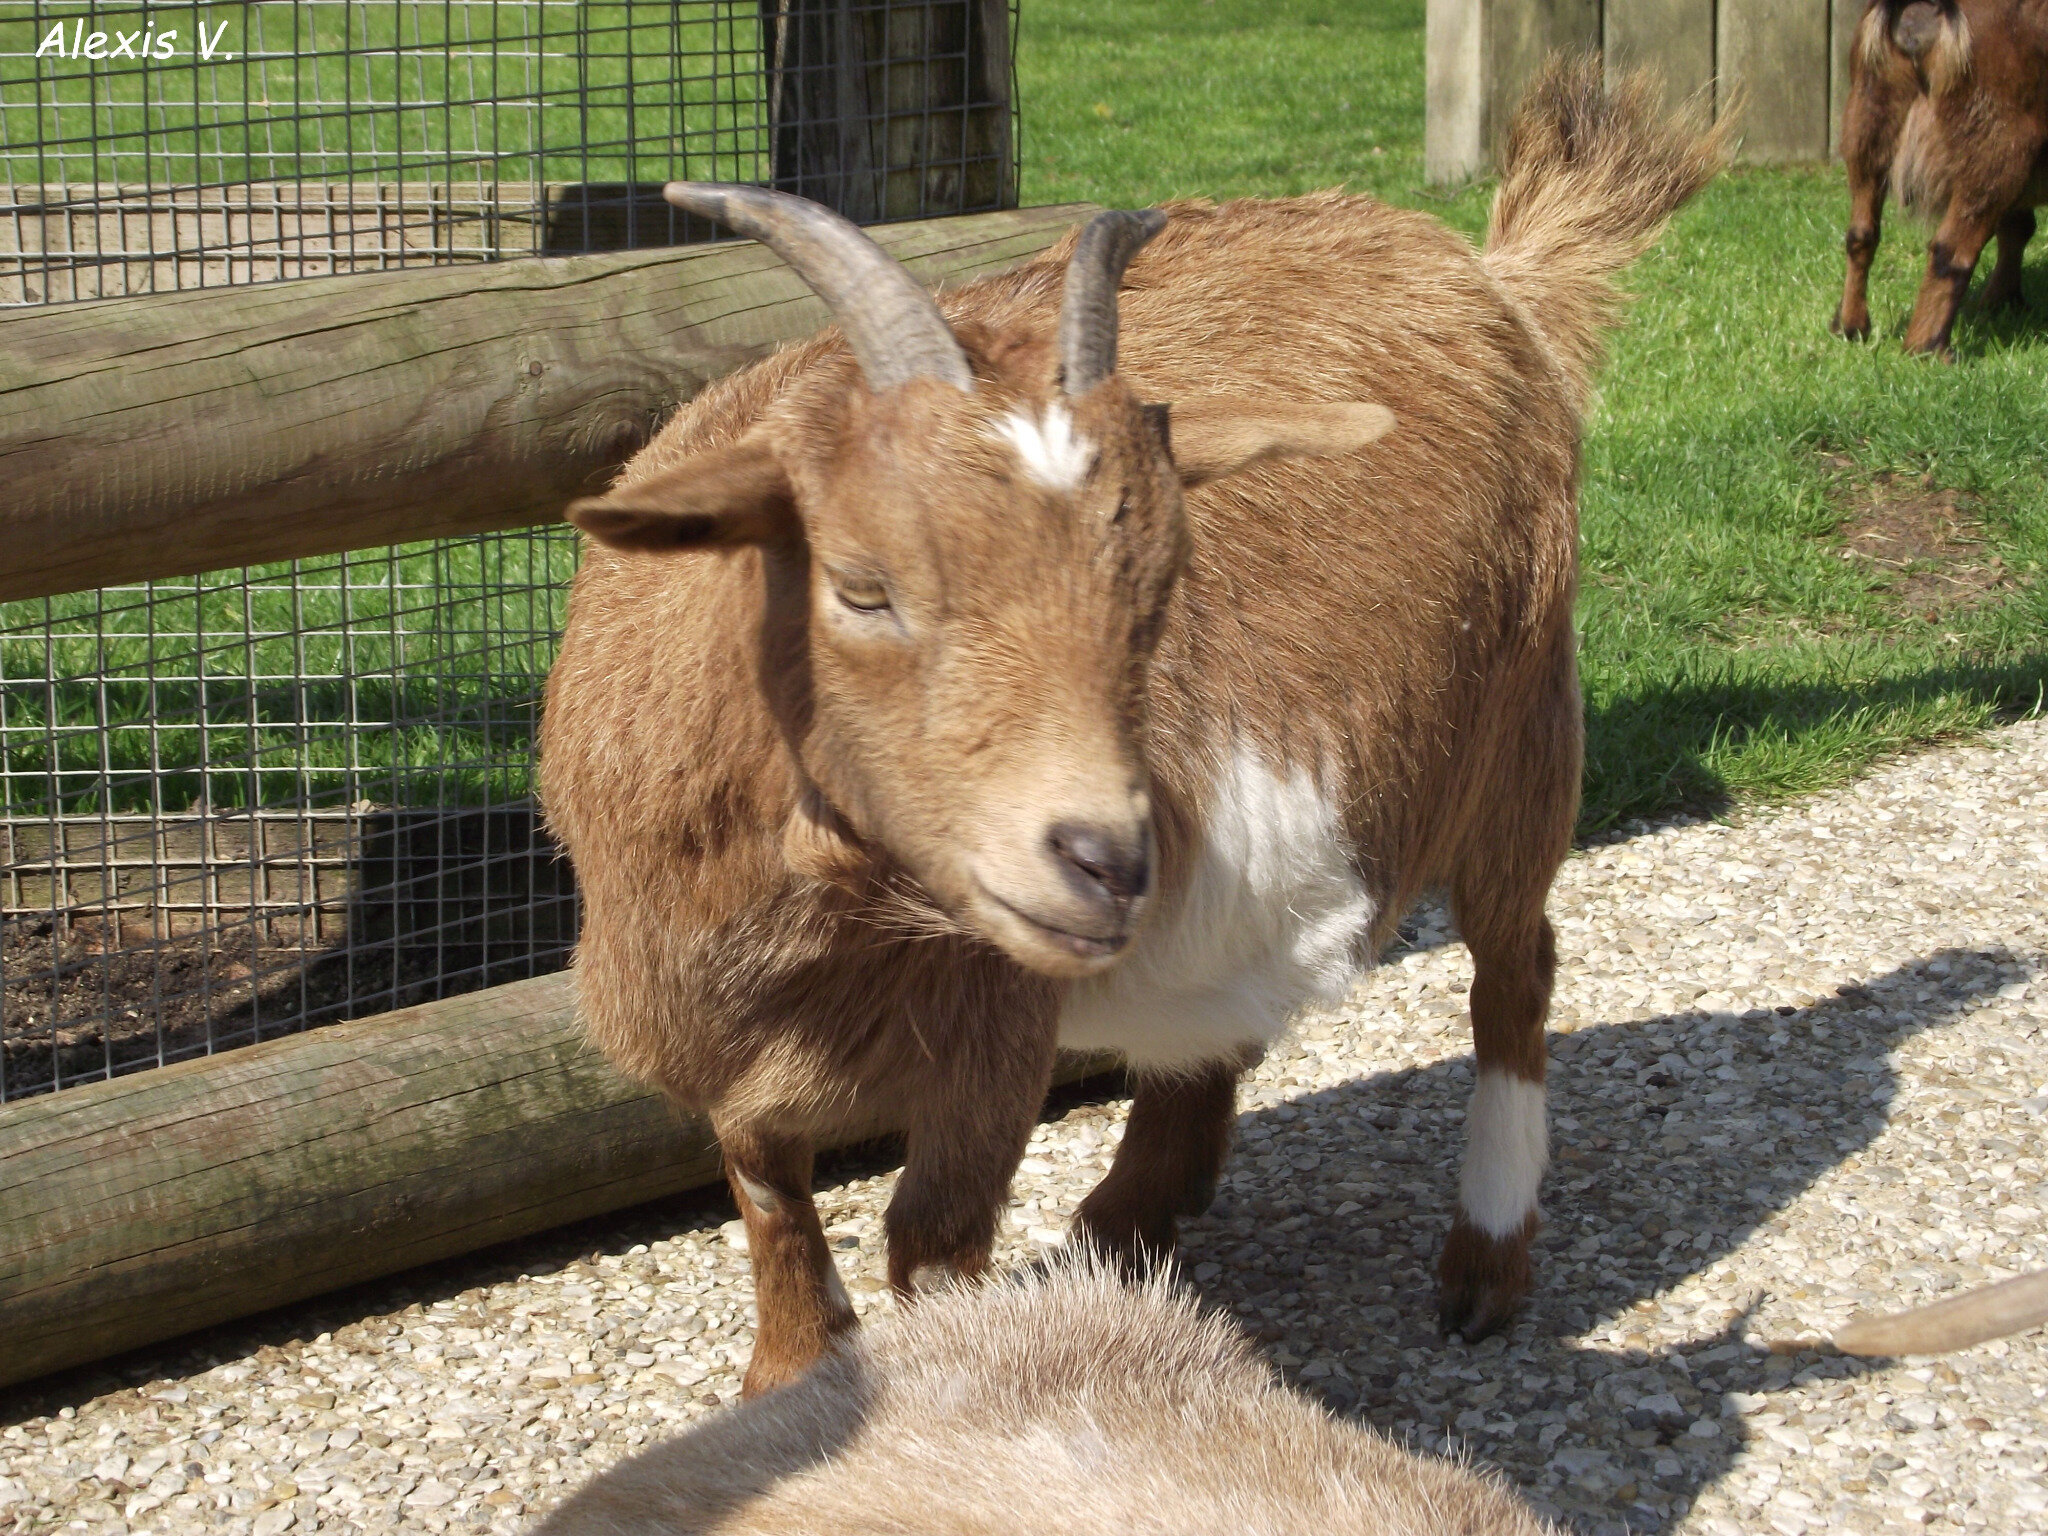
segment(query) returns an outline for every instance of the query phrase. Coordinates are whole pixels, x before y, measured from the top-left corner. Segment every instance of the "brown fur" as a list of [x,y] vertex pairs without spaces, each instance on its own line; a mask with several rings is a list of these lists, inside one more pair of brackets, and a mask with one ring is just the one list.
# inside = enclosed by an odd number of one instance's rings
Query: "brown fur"
[[1936,223],[1926,269],[1905,338],[1907,349],[1952,358],[1951,333],[1981,252],[1995,232],[1999,256],[1983,297],[1986,308],[2020,304],[2023,251],[2035,228],[2033,209],[2048,199],[2048,0],[1873,0],[1859,27],[1841,136],[1851,195],[1844,294],[1831,328],[1852,340],[1869,336],[1868,271],[1880,240],[1883,208],[1888,192]]
[[1496,1477],[1404,1451],[1370,1430],[1335,1419],[1281,1383],[1230,1323],[1161,1281],[1130,1289],[1101,1269],[1063,1267],[1013,1282],[936,1294],[909,1314],[841,1344],[808,1378],[633,1457],[572,1496],[540,1525],[535,1536],[991,1536],[1241,1536],[1539,1536],[1546,1529]]
[[[622,1066],[714,1118],[752,1231],[746,1180],[775,1192],[786,1220],[755,1237],[762,1312],[749,1392],[789,1380],[840,1325],[807,1197],[811,1145],[888,1125],[908,1127],[906,1164],[887,1218],[892,1281],[907,1288],[922,1265],[977,1270],[1049,1076],[1067,990],[1178,915],[1232,754],[1315,784],[1375,911],[1368,951],[1427,886],[1449,885],[1475,959],[1474,1024],[1480,1067],[1540,1082],[1552,949],[1542,903],[1574,827],[1582,742],[1572,628],[1579,414],[1615,299],[1607,280],[1713,171],[1719,145],[1657,122],[1639,85],[1605,97],[1596,63],[1547,76],[1516,134],[1485,255],[1425,216],[1334,192],[1276,202],[1181,203],[1126,276],[1119,372],[1071,406],[1103,460],[1071,497],[1037,490],[990,437],[1005,412],[1058,399],[1050,348],[1068,247],[942,300],[978,381],[971,394],[921,381],[874,396],[831,331],[706,389],[582,516],[628,549],[591,543],[549,689],[541,767],[549,819],[576,863],[587,906],[578,981],[589,1032]],[[1158,1249],[1213,1182],[1232,1124],[1231,1082],[1257,1045],[1248,1038],[1189,1068],[1139,1074],[1132,1130],[1081,1228],[1112,1250]],[[1043,830],[1079,818],[1156,855],[1134,895],[1065,907]],[[1447,1326],[1498,1322],[1520,1297],[1453,1285]],[[1058,918],[1069,938],[989,901],[990,878]],[[781,468],[757,504],[734,510],[733,487],[757,483],[763,453]],[[885,578],[897,630],[860,613]],[[1143,406],[1170,403],[1172,455]]]
[[1658,240],[1666,218],[1708,180],[1724,158],[1734,119],[1726,117],[1704,136],[1657,122],[1658,83],[1646,72],[1628,76],[1603,92],[1574,70],[1552,68],[1534,84],[1510,127],[1501,161],[1502,181],[1491,211],[1485,261],[1488,271],[1539,317],[1536,328],[1552,348],[1583,403],[1602,356],[1603,337],[1620,319],[1621,295],[1608,278]]

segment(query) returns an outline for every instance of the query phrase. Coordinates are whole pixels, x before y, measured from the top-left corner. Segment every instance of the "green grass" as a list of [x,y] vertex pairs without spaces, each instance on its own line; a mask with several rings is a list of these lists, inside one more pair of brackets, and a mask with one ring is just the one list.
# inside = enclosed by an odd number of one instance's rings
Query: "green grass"
[[[758,13],[731,0],[631,0],[570,4],[525,0],[387,0],[346,6],[265,0],[244,4],[114,2],[87,13],[66,7],[0,19],[0,143],[13,157],[40,143],[43,157],[15,160],[16,181],[184,185],[348,176],[394,180],[460,179],[479,173],[506,181],[658,181],[685,172],[709,177],[751,174],[765,104],[759,70],[734,66],[758,52]],[[67,51],[95,32],[149,59],[36,56],[61,18]]]
[[537,702],[563,620],[576,551],[573,534],[560,527],[323,558],[196,578],[0,606],[0,815],[181,812],[203,804],[226,810],[297,803],[499,804],[528,793]]
[[[1917,279],[1924,233],[1897,221],[1872,276],[1881,341],[1848,347],[1825,329],[1839,291],[1846,196],[1838,168],[1739,170],[1708,189],[1626,281],[1639,300],[1616,343],[1589,426],[1582,502],[1584,585],[1580,614],[1589,747],[1584,830],[1685,808],[1707,809],[1807,792],[1843,781],[1888,753],[1973,732],[2000,716],[2036,708],[2048,687],[2048,475],[2048,284],[2036,266],[2026,285],[2037,315],[1961,324],[1955,368],[1903,356],[1897,342]],[[1436,213],[1475,238],[1482,232],[1490,185],[1441,197],[1422,186],[1422,4],[1415,0],[1338,4],[1308,0],[1125,1],[1027,0],[1020,48],[1025,203],[1085,199],[1132,207],[1179,195],[1274,196],[1339,184]],[[2000,561],[2011,582],[1973,605],[1906,605],[1872,566],[1841,558],[1840,526],[1883,473],[1909,473],[1965,494],[1984,542],[1969,558]]]

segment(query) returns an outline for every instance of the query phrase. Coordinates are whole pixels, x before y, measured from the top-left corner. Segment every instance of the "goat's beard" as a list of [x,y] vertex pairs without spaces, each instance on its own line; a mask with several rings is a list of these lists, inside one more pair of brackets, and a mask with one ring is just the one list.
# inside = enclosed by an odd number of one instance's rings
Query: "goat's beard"
[[989,943],[983,935],[942,906],[921,883],[899,868],[892,868],[880,874],[869,888],[868,900],[858,917],[892,937],[919,940],[963,938]]

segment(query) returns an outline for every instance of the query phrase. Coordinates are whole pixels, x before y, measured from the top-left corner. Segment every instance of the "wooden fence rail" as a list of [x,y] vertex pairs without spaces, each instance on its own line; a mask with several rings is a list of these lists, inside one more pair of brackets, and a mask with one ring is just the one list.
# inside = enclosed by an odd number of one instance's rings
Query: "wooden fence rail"
[[[0,319],[0,601],[554,520],[567,499],[598,486],[676,405],[719,376],[827,323],[825,309],[788,267],[752,241],[711,246],[365,274],[55,306]],[[877,226],[872,235],[930,285],[1004,269],[1043,251],[1090,208],[1069,205]]]
[[[658,1096],[620,1076],[585,1040],[573,1014],[572,977],[560,973],[0,1107],[0,1386],[400,1270],[720,1180],[719,1152],[707,1121],[674,1113]],[[1060,1082],[1110,1069],[1113,1058],[1062,1056]]]
[[1611,72],[1649,65],[1664,76],[1671,105],[1689,102],[1716,116],[1739,94],[1743,102],[1740,159],[1758,163],[1821,160],[1834,153],[1847,85],[1849,47],[1866,0],[1427,0],[1425,173],[1432,182],[1454,182],[1484,172],[1517,102],[1542,61],[1554,50],[1602,51]]

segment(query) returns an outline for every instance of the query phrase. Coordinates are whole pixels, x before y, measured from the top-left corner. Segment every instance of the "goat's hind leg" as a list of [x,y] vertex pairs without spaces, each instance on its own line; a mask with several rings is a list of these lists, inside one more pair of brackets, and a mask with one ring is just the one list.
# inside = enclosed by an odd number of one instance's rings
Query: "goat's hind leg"
[[1886,193],[1885,172],[1860,172],[1851,162],[1851,217],[1844,241],[1846,268],[1843,295],[1830,327],[1835,334],[1849,340],[1867,340],[1871,327],[1868,305],[1868,274],[1881,239],[1881,222]]
[[1228,1150],[1235,1121],[1236,1086],[1245,1063],[1234,1059],[1200,1063],[1184,1071],[1136,1073],[1132,1105],[1123,1137],[1109,1173],[1084,1200],[1075,1217],[1076,1234],[1096,1250],[1141,1270],[1171,1255],[1177,1238],[1177,1218],[1199,1215],[1210,1207]]
[[[1960,192],[1953,196],[1928,248],[1928,260],[1904,342],[1907,352],[1931,353],[1945,361],[1953,361],[1951,334],[1982,250],[1995,233],[2003,233],[2006,218],[2023,185],[2023,175],[2013,174],[2002,184]],[[2005,246],[2001,240],[2001,266]],[[2017,272],[2011,280],[2017,287]]]
[[1851,340],[1866,340],[1871,331],[1867,292],[1869,271],[1881,237],[1881,225],[1890,172],[1906,107],[1893,83],[1865,78],[1857,80],[1845,113],[1842,151],[1847,168],[1851,202],[1850,218],[1844,241],[1846,265],[1843,295],[1830,327],[1836,334]]
[[832,1260],[810,1191],[813,1155],[807,1143],[745,1125],[719,1127],[729,1183],[745,1224],[755,1285],[757,1316],[756,1344],[742,1387],[742,1396],[753,1397],[799,1378],[825,1353],[834,1335],[855,1325],[856,1318]]
[[1440,1259],[1440,1319],[1443,1329],[1474,1341],[1506,1324],[1533,1284],[1529,1250],[1539,1223],[1537,1197],[1548,1157],[1545,1029],[1556,964],[1555,934],[1544,910],[1551,883],[1571,844],[1582,758],[1578,699],[1567,652],[1557,675],[1557,703],[1528,717],[1522,751],[1507,753],[1514,779],[1468,842],[1451,876],[1451,903],[1475,966],[1470,1006],[1477,1072],[1467,1116],[1467,1147],[1456,1216]]
[[2025,308],[2022,284],[2024,248],[2036,231],[2036,216],[2030,208],[2013,208],[2002,217],[1997,228],[1997,259],[1982,296],[1983,307],[1988,311]]
[[1507,1323],[1533,1285],[1529,1250],[1538,1226],[1537,1196],[1548,1158],[1545,1024],[1556,961],[1552,926],[1539,910],[1531,922],[1475,931],[1469,915],[1461,910],[1460,921],[1473,954],[1475,974],[1470,1001],[1477,1071],[1467,1116],[1467,1146],[1456,1217],[1440,1258],[1440,1321],[1444,1331],[1476,1340]]

